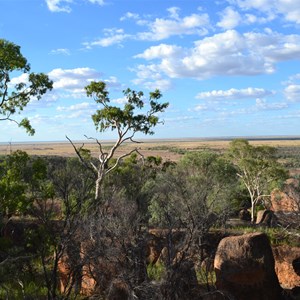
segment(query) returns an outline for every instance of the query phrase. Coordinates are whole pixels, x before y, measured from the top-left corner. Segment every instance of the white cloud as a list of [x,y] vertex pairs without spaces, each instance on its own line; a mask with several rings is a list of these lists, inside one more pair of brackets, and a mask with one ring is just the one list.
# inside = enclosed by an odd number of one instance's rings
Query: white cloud
[[82,110],[91,109],[91,104],[87,102],[82,102],[84,103],[75,104],[67,107],[61,106],[59,106],[55,109],[58,111],[75,111]]
[[171,7],[166,10],[169,12],[171,18],[178,19],[179,19],[179,14],[180,8],[176,7]]
[[120,18],[120,21],[124,21],[129,19],[133,19],[136,20],[140,19],[139,14],[134,13],[130,12],[128,12]]
[[89,49],[95,46],[106,47],[114,45],[121,45],[123,41],[127,39],[132,37],[131,35],[127,34],[125,34],[123,29],[109,28],[111,29],[104,29],[104,37],[96,40],[92,42],[87,42],[82,44]]
[[268,103],[265,99],[256,99],[256,108],[259,110],[280,110],[284,109],[288,107],[287,103],[283,102]]
[[47,4],[49,10],[53,12],[67,12],[67,13],[71,12],[71,9],[68,3],[73,3],[73,0],[46,0],[46,4]]
[[239,13],[236,11],[231,7],[227,7],[224,11],[220,13],[221,17],[221,21],[217,23],[217,27],[218,26],[226,30],[228,29],[232,29],[238,26],[242,19]]
[[[65,12],[70,13],[72,10],[70,6],[67,4],[71,4],[74,3],[74,0],[46,0],[46,2],[48,9],[52,12]],[[89,2],[93,4],[104,5],[104,0],[86,0]]]
[[249,98],[253,98],[264,97],[269,96],[274,94],[274,92],[273,91],[269,91],[262,88],[258,88],[248,87],[249,88],[241,89],[236,89],[232,88],[228,90],[215,90],[207,92],[202,92],[197,94],[196,98],[210,101],[213,100],[235,100]]
[[157,46],[152,46],[144,51],[144,52],[135,56],[135,58],[143,58],[147,60],[150,60],[158,58],[163,58],[171,56],[176,56],[176,55],[181,53],[182,52],[182,48],[174,45],[161,44]]
[[234,4],[238,6],[244,10],[249,10],[254,9],[264,13],[271,19],[279,15],[283,17],[286,21],[293,22],[300,24],[300,4],[299,0],[227,0],[230,4]]
[[158,70],[156,70],[157,65],[150,65],[146,66],[142,65],[139,65],[136,70],[132,70],[138,73],[137,74],[138,78],[134,79],[132,82],[136,85],[142,85],[148,89],[150,90],[157,89],[161,90],[162,91],[169,90],[172,86],[172,85],[170,80],[163,77]]
[[117,89],[122,87],[122,84],[118,81],[117,77],[113,76],[111,76],[107,79],[102,80],[106,83],[107,87],[114,88],[116,88]]
[[112,99],[111,102],[113,103],[120,104],[124,104],[128,102],[127,98],[126,97],[122,97],[120,98]]
[[23,83],[28,84],[29,82],[29,80],[28,73],[24,73],[20,75],[15,77],[11,78],[10,82],[8,83],[8,87],[11,88],[15,86],[16,84]]
[[71,54],[69,49],[63,48],[59,48],[57,49],[51,50],[50,54],[65,55],[69,56]]
[[169,18],[157,18],[151,22],[143,22],[142,25],[146,24],[149,30],[145,32],[141,32],[137,34],[137,39],[140,40],[157,41],[168,38],[175,35],[190,35],[192,34],[203,35],[207,34],[210,24],[209,15],[204,13],[202,14],[192,14],[188,16],[181,18],[179,17],[175,8],[168,9],[171,14]]
[[120,21],[131,19],[135,20],[137,25],[141,26],[145,26],[149,29],[143,32],[139,32],[134,34],[127,34],[123,29],[115,28],[108,28],[104,30],[104,37],[98,39],[92,42],[83,43],[84,46],[89,49],[95,46],[106,47],[114,45],[122,45],[122,42],[129,39],[133,40],[150,41],[157,41],[169,38],[169,37],[179,35],[181,36],[186,35],[205,35],[211,27],[209,17],[209,15],[204,13],[200,14],[193,14],[180,18],[178,13],[180,8],[172,7],[167,10],[170,15],[166,18],[157,18],[154,20],[149,20],[149,15],[143,19],[140,15],[130,12],[128,12],[120,18]]
[[88,0],[90,3],[95,4],[101,5],[101,6],[105,4],[104,0]]
[[[228,31],[204,38],[195,42],[193,47],[189,49],[180,49],[179,47],[162,44],[158,46],[151,47],[134,57],[149,59],[161,59],[157,64],[139,65],[136,70],[138,78],[147,78],[144,76],[158,76],[158,74],[167,76],[171,78],[182,78],[186,77],[200,79],[205,79],[220,75],[223,76],[234,76],[241,75],[246,76],[262,74],[269,74],[274,72],[278,62],[300,59],[300,35],[285,35],[267,30],[263,33],[248,32],[241,34],[234,30],[228,30]],[[168,50],[170,55],[166,56],[166,50]]]
[[60,69],[62,68],[55,69],[48,73],[50,79],[54,81],[53,86],[54,90],[59,89],[63,89],[68,91],[72,91],[74,93],[82,93],[85,86],[94,80],[99,80],[100,75],[102,74],[93,69],[85,67],[86,68],[64,69]]
[[300,102],[300,85],[298,84],[290,84],[285,88],[284,92],[287,99],[287,100],[295,102]]

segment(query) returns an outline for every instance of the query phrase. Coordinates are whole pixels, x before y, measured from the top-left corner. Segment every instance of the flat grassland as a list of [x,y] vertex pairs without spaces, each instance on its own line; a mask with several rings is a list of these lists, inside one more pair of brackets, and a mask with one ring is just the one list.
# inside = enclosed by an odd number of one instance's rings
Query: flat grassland
[[[221,153],[227,149],[231,139],[198,139],[162,139],[144,140],[140,143],[125,143],[120,147],[116,153],[117,156],[127,153],[135,148],[137,148],[145,157],[150,156],[161,156],[165,160],[177,161],[185,152],[190,151],[212,150]],[[72,157],[76,156],[75,152],[71,144],[67,142],[44,142],[22,143],[14,143],[0,144],[0,155],[6,155],[13,151],[19,150],[26,151],[29,155],[46,156],[57,156]],[[278,148],[291,148],[298,152],[300,148],[300,138],[257,138],[249,139],[250,144],[257,146],[258,145],[267,145]],[[99,153],[99,147],[96,142],[86,141],[82,141],[74,142],[76,147],[81,147],[84,143],[84,148],[89,149],[93,156],[97,157]],[[113,142],[105,141],[102,144],[104,151],[108,151],[113,144]]]

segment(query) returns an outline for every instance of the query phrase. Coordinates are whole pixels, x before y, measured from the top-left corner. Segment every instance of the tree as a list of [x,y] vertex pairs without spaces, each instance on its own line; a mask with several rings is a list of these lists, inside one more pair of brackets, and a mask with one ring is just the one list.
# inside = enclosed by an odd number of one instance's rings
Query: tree
[[[20,46],[17,45],[4,39],[0,39],[0,120],[8,120],[17,123],[19,127],[25,128],[29,135],[34,135],[35,131],[30,124],[29,120],[25,118],[20,121],[15,120],[13,117],[14,114],[19,113],[24,109],[31,99],[35,98],[39,100],[47,91],[52,89],[52,82],[47,75],[40,73],[35,74],[30,72],[30,65],[20,51]],[[25,74],[28,76],[19,76],[23,79],[15,84],[11,83],[11,76],[19,74],[23,75]]]
[[115,162],[111,163],[116,151],[123,143],[128,141],[137,143],[133,138],[138,132],[146,135],[150,135],[154,134],[153,128],[160,123],[158,114],[162,112],[168,107],[168,103],[158,103],[158,100],[163,96],[158,89],[150,93],[149,98],[149,104],[150,108],[145,112],[137,112],[144,109],[145,105],[143,98],[143,92],[139,92],[129,89],[123,91],[128,103],[122,108],[110,105],[109,93],[104,82],[91,82],[91,84],[85,87],[87,96],[94,98],[95,102],[102,107],[92,115],[92,119],[96,128],[99,132],[103,132],[110,130],[117,132],[117,140],[107,153],[98,139],[94,139],[97,143],[99,147],[99,155],[97,164],[92,160],[87,149],[84,149],[84,144],[78,149],[67,136],[67,138],[72,144],[78,156],[84,165],[94,173],[96,185],[95,194],[95,200],[99,200],[100,196],[100,188],[105,176],[116,168],[124,157],[128,156],[135,152],[139,152],[137,148],[116,158]]
[[228,157],[237,169],[237,175],[243,184],[247,188],[251,202],[251,221],[254,222],[255,216],[255,207],[261,202],[264,204],[269,197],[272,189],[278,184],[287,178],[287,171],[277,162],[276,153],[276,148],[268,146],[251,146],[248,141],[244,139],[236,139],[231,142],[228,152]]
[[[204,253],[205,239],[211,227],[217,224],[223,225],[230,211],[229,206],[229,200],[236,181],[233,166],[220,156],[214,153],[205,151],[203,152],[190,152],[185,154],[176,166],[171,166],[164,172],[158,175],[155,181],[156,184],[154,188],[156,192],[149,207],[149,211],[151,215],[150,223],[156,228],[159,227],[163,228],[166,233],[166,248],[167,252],[164,262],[167,272],[165,280],[166,287],[165,292],[169,295],[163,299],[177,299],[176,294],[179,295],[178,299],[190,298],[183,292],[180,281],[182,269],[180,266],[185,263],[192,257],[196,257],[201,262],[204,258]],[[193,290],[188,288],[189,292]]]

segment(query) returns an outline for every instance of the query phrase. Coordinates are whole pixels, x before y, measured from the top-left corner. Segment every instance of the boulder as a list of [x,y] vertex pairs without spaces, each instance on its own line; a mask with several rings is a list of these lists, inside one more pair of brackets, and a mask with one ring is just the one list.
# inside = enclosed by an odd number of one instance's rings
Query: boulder
[[271,209],[275,212],[281,211],[286,212],[299,212],[300,210],[300,185],[299,180],[291,178],[286,181],[284,186],[282,190],[276,190],[272,192],[271,197]]
[[279,281],[281,285],[284,289],[288,289],[290,290],[300,286],[300,247],[291,247],[287,245],[282,245],[280,246],[273,247],[273,253],[275,261],[275,270],[277,274]]
[[277,225],[277,218],[273,211],[264,209],[266,210],[261,210],[257,212],[256,224],[259,225],[270,227],[273,227]]
[[251,299],[260,300],[282,300],[282,290],[275,272],[275,263],[268,237],[262,233],[252,233],[239,236],[233,236],[222,239],[217,249],[214,262],[214,266],[216,274],[216,285],[219,290],[231,293],[235,299],[242,300],[247,300]]

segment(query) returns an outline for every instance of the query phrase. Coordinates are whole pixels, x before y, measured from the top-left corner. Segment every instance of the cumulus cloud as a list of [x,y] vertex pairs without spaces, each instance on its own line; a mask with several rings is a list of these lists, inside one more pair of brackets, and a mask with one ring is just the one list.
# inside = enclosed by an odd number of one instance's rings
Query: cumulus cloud
[[59,89],[70,91],[74,93],[81,93],[84,91],[84,87],[92,81],[94,80],[98,80],[102,74],[93,69],[85,67],[86,68],[65,69],[57,68],[48,73],[50,79],[54,82],[53,86],[54,90]]
[[274,94],[274,92],[272,91],[266,90],[262,88],[258,88],[248,87],[249,88],[241,89],[236,89],[232,88],[228,90],[215,90],[207,92],[202,92],[197,94],[196,98],[210,101],[213,100],[235,100],[249,98],[253,98],[264,97],[269,96]]
[[20,75],[15,77],[11,78],[10,82],[8,83],[8,87],[11,88],[15,86],[16,84],[23,83],[28,84],[29,82],[29,78],[28,73],[24,73]]
[[152,20],[150,16],[144,17],[132,12],[128,12],[121,17],[120,21],[130,20],[135,20],[136,24],[140,26],[147,27],[147,30],[142,32],[138,32],[134,34],[125,33],[124,29],[109,28],[105,29],[103,33],[104,37],[98,39],[92,42],[87,42],[83,44],[86,48],[91,48],[95,46],[106,47],[114,45],[121,45],[126,40],[155,41],[166,39],[172,36],[194,35],[205,35],[211,27],[210,22],[209,15],[205,13],[197,14],[196,13],[182,17],[179,16],[180,9],[176,7],[172,7],[167,10],[169,14],[167,18],[157,18]]
[[[158,64],[140,65],[136,68],[137,77],[143,78],[152,74],[163,74],[168,77],[173,78],[182,78],[186,77],[200,79],[205,79],[220,75],[221,76],[236,76],[241,75],[248,76],[274,73],[277,62],[300,59],[300,34],[285,35],[267,30],[263,33],[247,32],[242,34],[234,30],[228,30],[199,40],[194,43],[194,47],[185,49],[177,47],[163,44],[158,46],[150,47],[142,53],[135,56],[139,58],[152,59],[159,59]],[[169,52],[169,57],[165,54]]]
[[178,14],[179,9],[174,8],[170,8],[169,11],[170,15],[169,18],[157,18],[153,21],[139,23],[148,26],[148,31],[137,33],[137,40],[157,41],[165,39],[175,35],[190,35],[192,34],[203,35],[207,34],[210,23],[209,15],[205,13],[199,14],[193,14],[180,18]]
[[224,11],[220,13],[221,19],[221,21],[217,23],[217,26],[227,30],[228,29],[232,29],[238,26],[242,19],[239,13],[240,12],[235,11],[232,7],[227,7]]
[[300,4],[299,0],[226,0],[231,4],[236,5],[243,10],[257,10],[260,12],[265,13],[268,17],[270,19],[274,18],[279,15],[283,17],[286,21],[291,22],[295,22],[296,24],[300,24]]
[[182,48],[178,46],[174,45],[161,44],[157,46],[152,46],[144,51],[144,52],[133,57],[138,58],[143,58],[147,60],[150,60],[158,58],[166,58],[170,56],[176,56],[178,53],[178,55],[182,52]]
[[290,84],[285,88],[284,92],[287,99],[287,100],[295,102],[300,102],[300,84]]

